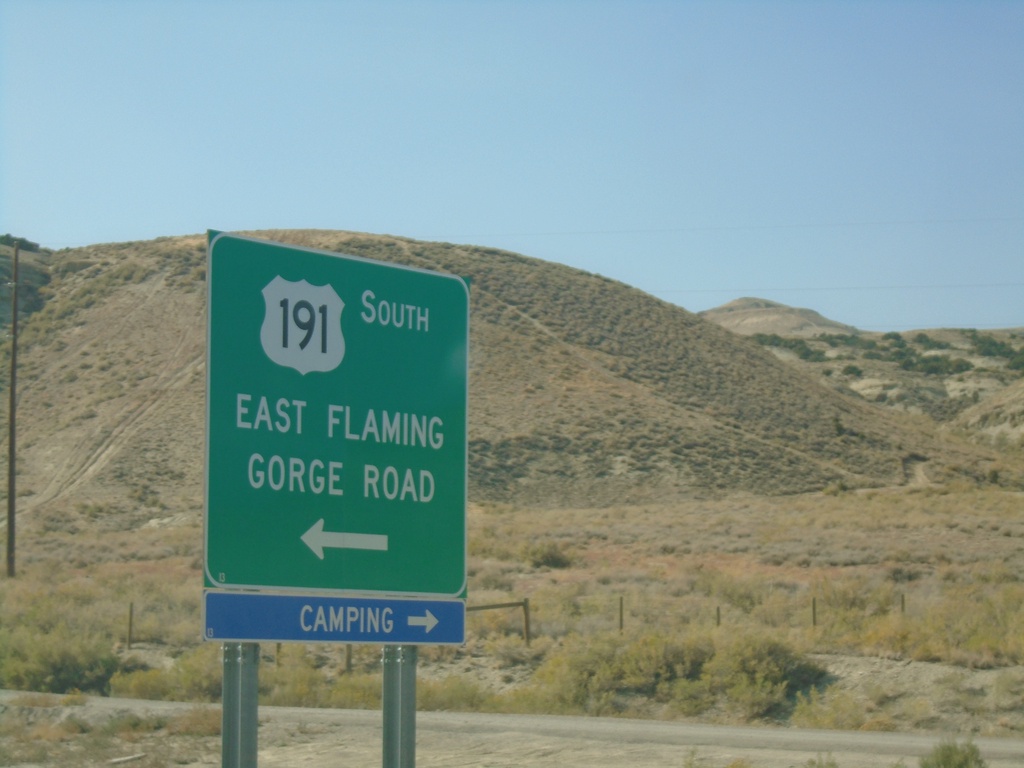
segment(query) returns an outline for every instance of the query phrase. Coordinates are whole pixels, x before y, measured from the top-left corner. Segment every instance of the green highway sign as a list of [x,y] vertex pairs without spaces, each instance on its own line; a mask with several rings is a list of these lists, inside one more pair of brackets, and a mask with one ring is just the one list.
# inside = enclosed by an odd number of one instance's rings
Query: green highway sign
[[456,276],[211,231],[208,250],[207,459],[205,526],[205,581],[208,588],[234,590],[370,593],[457,597],[465,588],[468,325],[469,305],[467,285]]

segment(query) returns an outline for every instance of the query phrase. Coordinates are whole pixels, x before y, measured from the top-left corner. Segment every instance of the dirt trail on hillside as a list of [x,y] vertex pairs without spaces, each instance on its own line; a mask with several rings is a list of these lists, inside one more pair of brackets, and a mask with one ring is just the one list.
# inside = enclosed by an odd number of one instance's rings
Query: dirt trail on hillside
[[[123,404],[108,416],[107,401],[101,394],[82,393],[76,407],[92,406],[93,414],[87,421],[89,429],[75,440],[64,440],[51,448],[53,464],[35,493],[25,498],[24,508],[26,512],[82,489],[128,446],[133,437],[153,427],[153,418],[169,398],[174,398],[192,379],[205,363],[204,340],[199,328],[203,322],[190,311],[174,317],[175,307],[169,307],[162,299],[169,295],[160,280],[152,279],[138,285],[135,291],[123,290],[111,301],[95,309],[109,319],[102,323],[85,324],[81,328],[102,328],[103,335],[78,340],[73,348],[76,355],[108,356],[107,365],[125,365],[124,378],[139,375],[128,361],[145,360],[147,378],[113,401]],[[25,390],[28,397],[45,397],[45,381],[61,375],[61,369],[50,367],[36,377],[44,386],[40,392],[34,392],[31,385]]]
[[[146,417],[163,402],[168,390],[175,390],[177,386],[191,378],[195,370],[203,364],[205,355],[201,354],[183,363],[177,361],[178,354],[176,350],[174,363],[159,374],[151,391],[134,408],[125,411],[124,419],[98,444],[78,453],[74,468],[64,478],[55,478],[55,489],[49,499],[72,492],[97,474],[128,442],[139,430],[147,428]],[[50,488],[41,495],[46,495]]]

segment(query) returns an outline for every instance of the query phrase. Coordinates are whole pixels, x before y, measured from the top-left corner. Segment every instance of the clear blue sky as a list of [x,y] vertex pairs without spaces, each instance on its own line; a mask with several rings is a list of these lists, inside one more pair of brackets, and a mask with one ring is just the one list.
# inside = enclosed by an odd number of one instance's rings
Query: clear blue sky
[[870,330],[1024,326],[1024,2],[703,2],[508,0],[361,2],[317,0],[1,0],[0,13],[0,229],[55,248],[221,230],[309,227],[352,230],[498,247],[604,274],[697,312],[744,295],[816,309],[831,318]]

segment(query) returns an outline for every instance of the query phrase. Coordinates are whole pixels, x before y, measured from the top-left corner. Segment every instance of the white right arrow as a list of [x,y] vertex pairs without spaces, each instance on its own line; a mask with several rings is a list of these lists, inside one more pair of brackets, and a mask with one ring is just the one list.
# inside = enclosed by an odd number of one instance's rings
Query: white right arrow
[[324,560],[323,548],[356,549],[367,550],[388,551],[388,536],[382,535],[324,531],[324,520],[320,519],[300,538],[308,546],[319,559]]
[[426,633],[429,633],[439,622],[429,609],[426,609],[424,616],[408,616],[408,626],[420,626],[425,627]]

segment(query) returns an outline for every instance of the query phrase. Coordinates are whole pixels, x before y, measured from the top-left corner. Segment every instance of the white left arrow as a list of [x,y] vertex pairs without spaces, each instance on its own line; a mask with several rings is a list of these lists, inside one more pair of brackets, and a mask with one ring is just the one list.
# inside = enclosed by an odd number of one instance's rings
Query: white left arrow
[[419,626],[425,627],[425,632],[428,633],[439,623],[437,619],[428,608],[426,610],[424,616],[408,616],[408,624],[410,627]]
[[324,520],[320,519],[305,533],[301,537],[302,541],[308,546],[319,559],[324,560],[324,548],[353,549],[386,551],[388,547],[388,537],[384,535],[324,531]]

